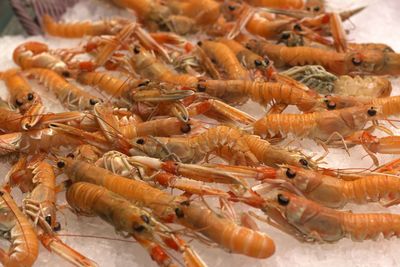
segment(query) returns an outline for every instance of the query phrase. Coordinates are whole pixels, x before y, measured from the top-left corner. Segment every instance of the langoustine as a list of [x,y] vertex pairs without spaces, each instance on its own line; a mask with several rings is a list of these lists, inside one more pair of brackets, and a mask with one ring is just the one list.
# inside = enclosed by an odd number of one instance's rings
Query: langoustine
[[272,59],[277,66],[290,65],[288,66],[316,65],[320,65],[327,69],[327,70],[339,75],[354,74],[368,74],[383,75],[387,74],[394,75],[398,75],[400,71],[400,66],[399,62],[400,56],[395,53],[386,53],[376,50],[369,50],[351,51],[340,53],[332,50],[310,47],[288,47],[280,45],[276,45],[265,42],[253,40],[247,43],[247,47],[261,55],[268,55],[268,57]]
[[374,240],[382,235],[385,239],[400,235],[399,222],[400,218],[398,214],[380,213],[355,213],[330,209],[322,206],[314,202],[285,191],[275,191],[266,198],[261,209],[273,220],[272,224],[281,230],[295,237],[299,240],[304,242],[335,242],[343,238],[348,237],[355,241]]
[[[101,185],[110,190],[130,200],[139,202],[151,208],[157,216],[172,221],[176,221],[192,229],[195,229],[217,243],[235,253],[239,253],[258,258],[265,258],[270,256],[274,253],[275,249],[274,243],[269,237],[262,233],[243,227],[237,225],[231,221],[218,216],[207,208],[192,202],[188,206],[186,199],[182,197],[173,196],[150,186],[143,182],[136,181],[121,177],[91,164],[66,158],[57,163],[58,167],[64,171],[73,182],[83,181]],[[253,236],[244,243],[242,239],[248,236]]]
[[355,177],[355,180],[349,181],[344,180],[312,171],[293,166],[284,166],[276,170],[264,171],[265,177],[269,177],[265,180],[265,185],[258,186],[258,194],[262,190],[268,190],[269,178],[274,183],[270,186],[278,186],[280,182],[282,187],[287,183],[293,185],[299,192],[309,199],[331,208],[342,208],[345,204],[350,203],[365,204],[369,202],[380,202],[386,206],[398,203],[400,194],[398,189],[400,181],[397,177],[391,175],[377,174],[366,174]]

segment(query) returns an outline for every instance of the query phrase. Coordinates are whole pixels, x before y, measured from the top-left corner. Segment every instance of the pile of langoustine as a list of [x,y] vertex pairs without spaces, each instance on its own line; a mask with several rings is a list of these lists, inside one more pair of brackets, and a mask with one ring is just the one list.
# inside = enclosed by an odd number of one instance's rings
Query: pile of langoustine
[[[169,256],[169,250],[180,252],[185,266],[207,266],[185,240],[185,234],[208,244],[215,244],[231,252],[258,258],[269,258],[275,251],[274,241],[258,230],[254,220],[260,219],[304,242],[333,242],[345,237],[357,240],[374,239],[381,235],[387,238],[400,235],[400,214],[356,214],[339,210],[347,203],[381,202],[385,206],[397,204],[400,198],[400,181],[397,175],[398,161],[361,174],[337,172],[317,166],[320,161],[278,145],[287,136],[313,139],[325,148],[361,145],[378,166],[377,153],[398,153],[398,136],[378,137],[371,134],[376,128],[391,133],[378,123],[400,113],[400,97],[390,96],[391,85],[386,76],[367,75],[400,75],[400,56],[385,44],[362,44],[348,43],[341,23],[362,9],[339,13],[326,12],[322,1],[284,0],[216,1],[212,0],[160,1],[112,0],[114,4],[136,12],[137,21],[121,18],[92,22],[61,23],[48,16],[42,18],[44,32],[66,38],[82,38],[82,45],[72,49],[53,50],[43,43],[26,41],[14,50],[13,60],[19,67],[2,72],[0,76],[9,90],[10,100],[0,106],[0,155],[16,154],[12,167],[0,192],[1,233],[12,243],[8,251],[0,250],[0,261],[6,266],[32,266],[38,254],[38,243],[77,266],[95,266],[94,262],[62,242],[57,235],[56,196],[65,190],[68,205],[80,215],[96,215],[114,226],[117,231],[135,239],[159,266],[176,266],[175,259]],[[36,80],[50,90],[70,112],[46,113],[40,97],[31,86],[30,79]],[[270,108],[267,114],[258,120],[236,108],[250,100]],[[264,212],[265,217],[248,210],[237,217],[234,206],[237,201]],[[20,209],[9,192],[13,186],[25,193]],[[81,89],[76,83],[96,88],[108,96],[103,99]],[[202,198],[220,198],[221,211],[212,210]],[[208,163],[209,156],[217,156],[230,165]],[[297,106],[300,113],[292,114],[282,113],[287,106]],[[56,186],[56,177],[65,173],[68,180]],[[174,225],[182,225],[187,231],[175,231]],[[294,67],[278,73],[275,67]],[[182,194],[169,194],[171,188]],[[205,122],[200,115],[211,119]]]

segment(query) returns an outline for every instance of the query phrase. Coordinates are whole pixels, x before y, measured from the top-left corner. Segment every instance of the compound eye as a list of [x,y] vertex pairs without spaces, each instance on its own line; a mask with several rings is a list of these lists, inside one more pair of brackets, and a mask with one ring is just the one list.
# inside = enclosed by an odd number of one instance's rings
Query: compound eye
[[16,105],[19,106],[23,105],[23,102],[20,102],[17,98],[16,103]]
[[237,8],[235,6],[231,5],[229,5],[228,8],[230,11],[233,11]]
[[133,50],[135,54],[139,54],[141,50],[140,47],[141,46],[135,46]]
[[139,84],[138,83],[138,87],[140,87],[147,86],[150,82],[150,80],[146,80],[144,81]]
[[292,170],[289,168],[288,168],[286,172],[286,176],[291,179],[295,178],[296,174],[296,172]]
[[136,143],[140,145],[143,145],[145,143],[144,139],[140,138],[141,139],[137,139]]
[[377,114],[377,110],[372,107],[370,109],[369,108],[367,112],[368,114],[368,115],[372,117],[376,115]]
[[191,131],[191,127],[190,124],[184,124],[181,128],[181,132],[183,133],[187,133]]
[[283,206],[287,206],[289,203],[290,202],[289,198],[286,197],[282,194],[278,194],[277,199],[279,204]]
[[290,33],[286,32],[284,33],[282,33],[281,38],[281,39],[286,40],[290,38]]
[[141,215],[140,218],[147,224],[151,223],[150,222],[150,218],[146,215]]
[[301,28],[300,24],[295,24],[293,28],[294,30],[298,31],[302,31],[302,26]]
[[184,216],[183,210],[179,208],[176,208],[175,211],[176,216],[179,218],[183,218]]
[[50,226],[52,221],[52,216],[51,215],[47,215],[45,218],[45,220]]
[[309,163],[308,162],[307,160],[302,158],[302,159],[299,160],[299,163],[304,166],[307,167]]
[[190,202],[188,201],[182,201],[180,204],[184,206],[190,206]]
[[28,101],[29,101],[33,100],[34,96],[32,93],[28,93],[27,97]]
[[199,83],[197,87],[198,91],[201,92],[205,92],[206,90],[206,86],[203,84]]
[[254,63],[256,67],[260,67],[262,65],[262,61],[258,60],[255,60]]
[[53,231],[57,231],[56,232],[61,230],[61,226],[59,222],[56,222],[54,227],[53,230]]
[[133,230],[137,232],[143,232],[145,229],[146,228],[142,225],[140,225],[133,228]]
[[58,163],[57,161],[57,166],[58,168],[62,168],[65,167],[65,162],[63,161],[59,161]]
[[64,71],[60,74],[64,77],[67,78],[71,77],[71,73],[68,71]]
[[328,101],[327,104],[327,108],[328,110],[332,110],[336,108],[336,103],[334,102]]
[[359,58],[353,57],[351,60],[352,64],[356,66],[360,66],[362,64],[362,60]]

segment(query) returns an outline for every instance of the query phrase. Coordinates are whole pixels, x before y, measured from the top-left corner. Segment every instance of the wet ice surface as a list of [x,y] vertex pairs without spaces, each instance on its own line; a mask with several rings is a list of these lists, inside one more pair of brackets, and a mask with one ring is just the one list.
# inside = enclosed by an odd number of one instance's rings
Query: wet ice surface
[[[255,260],[243,256],[229,254],[220,249],[207,246],[196,242],[192,243],[195,249],[209,266],[229,266],[233,267],[242,266],[345,266],[400,266],[400,260],[398,253],[400,246],[400,240],[396,239],[389,240],[367,241],[360,243],[345,239],[333,244],[315,245],[303,244],[271,227],[262,222],[258,222],[260,228],[274,239],[277,249],[275,255],[265,260]],[[101,266],[150,266],[154,264],[143,249],[136,244],[123,239],[113,231],[113,227],[105,223],[98,218],[77,216],[65,208],[60,210],[58,218],[62,225],[61,238],[72,247],[88,257],[94,260]],[[360,5],[368,5],[367,9],[352,19],[352,24],[346,22],[346,28],[352,29],[348,39],[358,42],[383,42],[389,45],[396,51],[400,52],[400,41],[399,37],[400,19],[397,14],[400,9],[400,2],[396,0],[389,1],[367,0],[369,1],[341,0],[331,0],[328,4],[334,10],[342,10]],[[98,19],[116,15],[133,16],[128,12],[119,10],[103,1],[87,0],[79,3],[64,15],[65,20]],[[342,150],[331,149],[326,159],[331,168],[366,168],[372,164],[368,157],[364,157],[366,153],[360,148],[350,148],[350,157]],[[0,38],[0,71],[14,66],[11,55],[16,46],[26,40],[22,36]],[[40,255],[35,266],[48,266],[52,265],[69,266],[66,262],[49,253],[41,247]],[[378,205],[371,205],[361,206],[350,205],[345,208],[358,212],[387,212],[400,213],[400,208],[383,209]],[[46,105],[50,111],[62,111],[60,105],[43,87],[37,86],[44,98]],[[67,47],[77,45],[80,41],[55,38],[45,38],[51,48]],[[321,155],[322,149],[309,140],[295,142],[309,154],[315,153]],[[259,117],[263,112],[257,104],[249,103],[242,108]],[[393,83],[394,90],[392,94],[399,94],[400,80],[394,78]],[[4,84],[0,81],[0,95],[3,99],[7,99],[7,93]],[[0,164],[0,173],[4,175],[10,166],[6,164]],[[378,156],[383,164],[396,156]],[[57,203],[61,205],[66,203],[62,192]],[[29,39],[43,41],[43,37],[35,37]],[[392,129],[395,133],[400,135],[400,130]],[[121,240],[123,241],[111,240],[108,238]]]

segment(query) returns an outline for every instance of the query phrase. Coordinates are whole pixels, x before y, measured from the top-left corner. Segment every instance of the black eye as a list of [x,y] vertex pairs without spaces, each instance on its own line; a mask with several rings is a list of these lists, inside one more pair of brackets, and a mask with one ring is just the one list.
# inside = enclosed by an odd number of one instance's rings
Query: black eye
[[299,160],[299,163],[304,166],[308,166],[308,161],[307,160],[302,158],[302,159]]
[[353,65],[358,66],[362,64],[362,60],[358,58],[352,58],[351,61],[353,64]]
[[290,38],[290,33],[286,32],[281,34],[281,39],[286,40]]
[[71,76],[70,72],[68,71],[63,71],[61,74],[63,77],[68,78]]
[[135,46],[133,50],[135,54],[139,54],[141,49],[140,48],[139,46]]
[[141,232],[145,230],[145,227],[142,225],[138,226],[137,226],[132,229],[137,232]]
[[235,6],[231,5],[229,5],[228,8],[230,11],[233,11],[237,8]]
[[262,65],[262,61],[258,60],[255,60],[254,63],[256,67],[260,67]]
[[61,226],[59,222],[56,222],[56,224],[53,229],[53,231],[57,231],[56,232],[61,230]]
[[267,66],[270,64],[270,60],[267,58],[266,59],[265,57],[264,62]]
[[34,96],[32,93],[28,93],[27,98],[29,101],[33,100]]
[[145,215],[141,215],[140,218],[147,224],[151,223],[150,222],[150,221],[149,217]]
[[146,80],[142,82],[138,85],[138,87],[147,86],[150,82],[150,80]]
[[205,92],[206,90],[206,86],[203,84],[199,83],[197,87],[198,91],[201,92]]
[[311,11],[311,8],[309,7],[306,8],[307,11]]
[[198,41],[197,44],[198,46],[202,46],[202,42],[200,41]]
[[144,139],[141,138],[137,140],[136,143],[140,145],[143,145],[145,143]]
[[17,98],[16,103],[17,104],[15,105],[20,106],[24,103],[20,102]]
[[300,24],[295,24],[293,28],[294,30],[298,31],[302,31],[302,26],[301,28]]
[[290,202],[289,199],[282,194],[278,194],[277,199],[279,204],[283,206],[287,206],[289,203]]
[[182,201],[180,204],[184,206],[190,206],[190,201]]
[[286,176],[291,179],[292,179],[296,176],[296,172],[292,170],[289,168],[288,168],[286,172]]
[[331,101],[327,101],[326,104],[327,102],[327,106],[328,110],[332,110],[336,108],[336,103]]
[[377,112],[372,106],[370,109],[369,108],[367,112],[370,117],[371,115],[371,117],[376,115],[377,113]]
[[52,218],[51,215],[49,215],[45,217],[45,221],[50,225],[51,225]]
[[90,105],[94,105],[98,103],[98,101],[94,99],[90,99],[89,101]]
[[57,166],[58,168],[62,168],[65,167],[65,163],[66,162],[61,161],[57,162]]
[[183,218],[184,216],[184,214],[182,210],[183,209],[177,208],[176,207],[175,212],[176,216],[179,218]]
[[314,7],[314,11],[316,12],[320,11],[320,7],[319,6],[315,6],[317,7]]
[[184,124],[181,128],[181,132],[183,133],[187,133],[191,131],[191,127],[190,124]]

